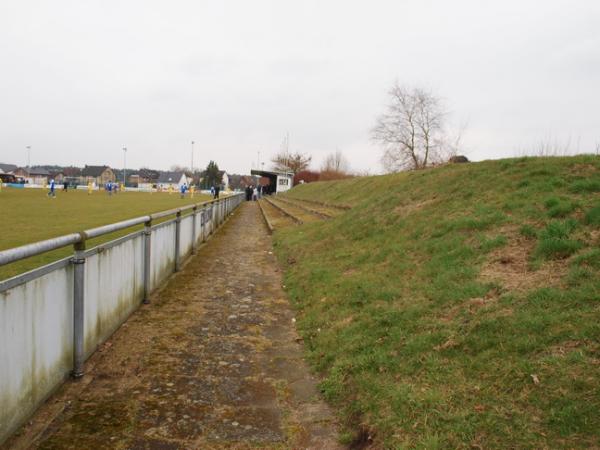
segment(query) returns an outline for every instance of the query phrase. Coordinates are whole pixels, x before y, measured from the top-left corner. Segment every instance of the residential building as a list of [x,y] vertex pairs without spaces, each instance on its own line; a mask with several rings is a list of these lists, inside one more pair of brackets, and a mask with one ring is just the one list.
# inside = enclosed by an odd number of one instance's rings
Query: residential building
[[23,178],[27,184],[34,185],[46,185],[49,180],[49,173],[46,169],[42,168],[32,167],[21,167],[11,171],[15,176]]
[[82,170],[80,179],[82,184],[87,184],[91,182],[98,186],[102,186],[109,182],[115,182],[116,178],[114,173],[112,169],[108,166],[90,166],[86,165]]
[[224,190],[228,190],[230,185],[229,175],[224,171],[219,171],[219,175],[221,176],[221,188]]
[[14,170],[15,170],[19,167],[17,166],[12,164],[8,164],[0,163],[0,173],[3,173],[12,174]]
[[187,175],[183,172],[161,172],[157,181],[157,188],[165,190],[171,187],[175,189],[179,189],[183,184],[189,185]]
[[61,171],[50,171],[49,174],[49,179],[54,179],[56,183],[63,183],[64,179],[64,173]]

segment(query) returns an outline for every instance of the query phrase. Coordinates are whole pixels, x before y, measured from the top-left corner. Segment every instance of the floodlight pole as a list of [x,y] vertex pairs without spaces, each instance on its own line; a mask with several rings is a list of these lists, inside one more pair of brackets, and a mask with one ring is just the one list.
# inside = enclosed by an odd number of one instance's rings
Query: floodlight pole
[[27,152],[27,167],[30,167],[30,160],[31,150],[31,146],[26,146]]
[[191,168],[192,176],[194,172],[193,168],[194,164],[194,141],[191,141]]
[[123,147],[124,157],[123,178],[123,187],[125,187],[126,181],[126,158],[127,148],[125,147]]

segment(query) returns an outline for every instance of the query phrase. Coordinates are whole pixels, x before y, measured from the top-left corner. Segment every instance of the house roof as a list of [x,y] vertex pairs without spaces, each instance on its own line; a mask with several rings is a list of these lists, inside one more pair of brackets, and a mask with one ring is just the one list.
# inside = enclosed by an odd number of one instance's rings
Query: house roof
[[251,172],[252,175],[257,175],[262,177],[264,176],[268,177],[277,176],[282,176],[292,178],[294,175],[294,173],[290,171],[286,172],[285,171],[281,171],[271,170],[273,171],[260,170],[252,169]]
[[178,183],[181,179],[184,174],[184,172],[161,172],[158,179],[158,183]]
[[151,180],[157,180],[159,177],[159,172],[155,170],[144,168],[140,168],[139,173],[140,177],[145,178]]
[[10,164],[0,163],[0,169],[5,172],[7,173],[13,171],[19,167],[16,165]]
[[63,174],[66,176],[73,177],[80,176],[81,174],[81,169],[77,167],[69,166],[71,167],[67,167],[63,168]]
[[47,176],[50,174],[49,173],[46,169],[37,167],[23,167],[18,169],[25,171],[28,175],[32,176],[39,175],[43,176]]
[[105,170],[110,168],[111,167],[105,165],[103,166],[90,166],[86,165],[83,169],[81,173],[82,176],[99,177]]

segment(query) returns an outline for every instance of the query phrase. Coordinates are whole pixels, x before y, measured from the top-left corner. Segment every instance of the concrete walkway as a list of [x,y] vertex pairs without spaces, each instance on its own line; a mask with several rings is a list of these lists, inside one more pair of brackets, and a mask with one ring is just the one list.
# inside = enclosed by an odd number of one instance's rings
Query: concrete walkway
[[330,410],[319,398],[315,383],[302,359],[302,352],[293,323],[293,314],[281,286],[282,281],[257,203],[246,203],[241,206],[224,226],[152,300],[152,304],[141,308],[121,328],[88,362],[84,378],[76,382],[69,382],[41,408],[31,422],[9,444],[12,448],[72,449],[178,449],[272,448],[279,449],[341,449],[336,440],[336,429]]

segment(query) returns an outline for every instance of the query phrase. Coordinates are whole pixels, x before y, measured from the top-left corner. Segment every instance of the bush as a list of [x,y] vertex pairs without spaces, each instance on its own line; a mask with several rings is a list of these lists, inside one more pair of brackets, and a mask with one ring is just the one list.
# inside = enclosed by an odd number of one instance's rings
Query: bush
[[294,177],[294,185],[299,185],[301,180],[305,183],[308,183],[315,182],[320,180],[320,173],[318,172],[313,171],[309,170],[305,170],[297,173]]

